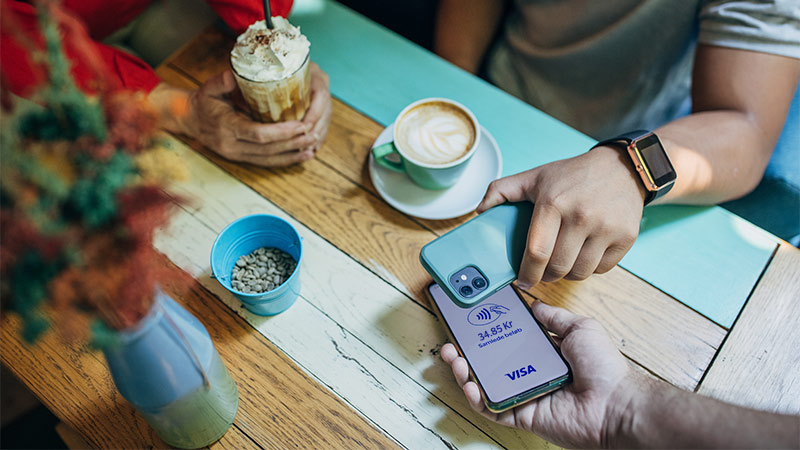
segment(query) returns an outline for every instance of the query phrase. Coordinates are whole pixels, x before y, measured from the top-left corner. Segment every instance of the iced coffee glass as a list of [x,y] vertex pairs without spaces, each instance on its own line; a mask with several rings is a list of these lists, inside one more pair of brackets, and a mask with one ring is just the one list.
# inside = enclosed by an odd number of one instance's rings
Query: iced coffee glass
[[257,22],[238,38],[235,46],[231,53],[231,64],[239,88],[248,106],[251,117],[255,120],[265,123],[271,123],[295,120],[302,120],[310,104],[309,45],[307,38],[299,32],[299,28],[292,26],[287,20],[280,17],[273,17],[274,29],[267,29],[263,21]]

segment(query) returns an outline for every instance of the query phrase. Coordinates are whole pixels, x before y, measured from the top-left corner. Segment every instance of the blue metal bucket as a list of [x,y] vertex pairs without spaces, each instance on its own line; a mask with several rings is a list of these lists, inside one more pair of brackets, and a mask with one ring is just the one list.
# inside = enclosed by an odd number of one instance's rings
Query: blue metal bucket
[[[256,214],[243,217],[231,223],[222,230],[214,242],[211,252],[211,266],[212,272],[217,281],[243,303],[246,309],[255,314],[266,316],[278,314],[289,308],[297,299],[300,289],[300,272],[302,253],[302,241],[295,228],[285,220],[269,214]],[[263,293],[244,293],[233,288],[231,282],[233,267],[241,256],[246,255],[261,247],[270,247],[277,248],[291,255],[297,263],[294,271],[285,282],[274,289]]]

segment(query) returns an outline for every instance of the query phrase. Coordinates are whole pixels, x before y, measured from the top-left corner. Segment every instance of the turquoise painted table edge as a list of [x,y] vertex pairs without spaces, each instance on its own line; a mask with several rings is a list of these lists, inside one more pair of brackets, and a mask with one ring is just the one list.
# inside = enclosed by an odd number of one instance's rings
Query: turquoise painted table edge
[[[312,57],[330,76],[332,94],[359,111],[384,125],[390,124],[401,109],[416,99],[435,96],[453,98],[472,109],[481,123],[492,132],[502,149],[504,177],[552,161],[577,155],[589,149],[594,140],[482,80],[456,67],[424,49],[337,3],[326,0],[300,1],[295,4],[291,19],[309,38],[312,44]],[[646,208],[638,241],[619,265],[722,326],[729,328],[739,313],[778,245],[776,237],[719,207],[662,206]]]

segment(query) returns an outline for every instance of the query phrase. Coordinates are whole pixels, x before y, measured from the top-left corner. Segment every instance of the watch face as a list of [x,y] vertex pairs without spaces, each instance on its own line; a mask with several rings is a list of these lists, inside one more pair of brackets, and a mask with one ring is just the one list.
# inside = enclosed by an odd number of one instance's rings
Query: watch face
[[651,134],[636,142],[636,147],[653,183],[659,188],[675,180],[676,174],[672,165],[663,147],[658,138],[655,134]]

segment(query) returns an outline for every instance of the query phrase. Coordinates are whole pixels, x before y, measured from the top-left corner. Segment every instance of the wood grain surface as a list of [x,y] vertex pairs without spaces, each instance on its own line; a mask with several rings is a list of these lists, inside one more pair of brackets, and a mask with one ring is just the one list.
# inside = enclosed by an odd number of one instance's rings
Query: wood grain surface
[[[335,99],[329,137],[315,159],[291,168],[269,169],[229,162],[187,138],[180,138],[194,150],[171,138],[165,139],[186,163],[193,179],[171,185],[171,191],[190,200],[158,234],[155,246],[166,255],[164,264],[175,264],[192,274],[199,284],[175,298],[205,324],[239,388],[240,404],[234,426],[213,448],[522,448],[548,448],[552,445],[534,436],[491,423],[471,410],[437,351],[446,338],[422,290],[431,281],[417,260],[421,246],[472,216],[445,221],[428,221],[406,216],[382,201],[369,180],[366,157],[382,126]],[[683,388],[763,409],[799,412],[800,380],[790,372],[800,366],[800,335],[788,323],[800,322],[800,250],[782,245],[726,339],[727,331],[620,267],[580,283],[564,281],[536,286],[528,295],[601,320],[624,354],[639,368]],[[92,448],[164,447],[163,443],[116,390],[100,353],[75,345],[66,345],[51,333],[32,348],[20,341],[18,320],[8,315],[2,317],[0,359],[67,425],[81,434]],[[209,274],[210,246],[218,232],[235,218],[257,212],[275,214],[291,221],[303,238],[302,289],[295,306],[272,319],[252,315]],[[211,28],[157,69],[160,76],[173,85],[193,88],[228,67],[227,56],[233,39]]]
[[[195,149],[352,257],[419,303],[428,307],[424,289],[430,279],[418,262],[419,251],[422,246],[457,224],[459,220],[443,224],[412,218],[393,209],[375,193],[366,170],[367,153],[383,127],[334,99],[334,114],[327,141],[314,160],[286,169],[267,169],[228,161],[190,140],[185,140]],[[682,388],[694,389],[725,334],[725,330],[618,266],[609,274],[580,282],[562,282],[534,287],[532,294],[544,300],[597,318],[603,322],[626,355],[658,376]],[[166,81],[189,88],[226,68],[222,62],[213,63],[213,54],[206,50],[207,45],[226,47],[224,35],[211,31],[202,40],[202,52],[191,45],[157,71]],[[194,51],[200,51],[200,56],[193,56]]]
[[[204,288],[197,286],[183,296],[172,296],[204,323],[239,389],[240,403],[234,426],[223,438],[212,446],[216,448],[288,447],[349,448],[397,448],[396,444],[375,428],[337,396],[304,373],[281,351],[222,304]],[[19,337],[19,321],[13,316],[6,315],[2,322],[2,362],[7,366],[66,424],[80,433],[93,448],[123,448],[166,447],[149,426],[119,394],[100,353],[75,344],[66,344],[54,333],[49,333],[33,347],[27,346]],[[174,293],[170,286],[164,286],[167,293]]]
[[[438,358],[438,349],[446,337],[433,314],[299,222],[182,143],[174,141],[172,146],[193,174],[190,180],[174,184],[170,189],[176,195],[189,199],[189,206],[173,216],[170,226],[157,235],[156,246],[177,264],[185,269],[319,382],[329,388],[403,446],[409,448],[462,448],[503,446],[509,448],[529,447],[544,448],[547,443],[529,434],[491,423],[471,410],[459,386],[454,383],[448,366]],[[219,231],[235,218],[254,213],[276,215],[288,221],[298,230],[303,242],[303,258],[300,264],[301,293],[296,304],[276,317],[266,318],[249,314],[230,293],[211,277],[209,265],[211,245]]]
[[697,392],[734,403],[765,410],[800,415],[800,334],[797,329],[800,322],[800,250],[783,242],[731,330],[714,362],[699,386]]

